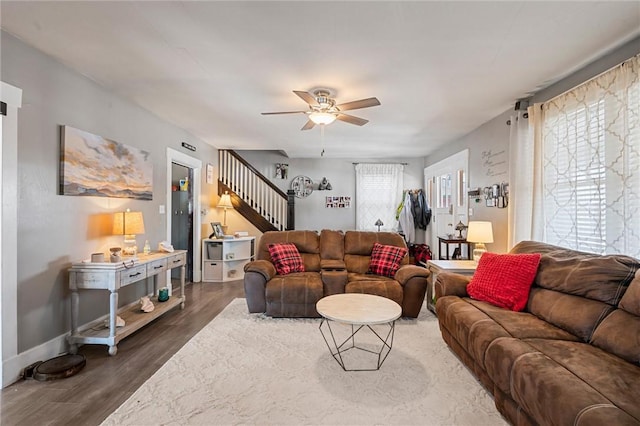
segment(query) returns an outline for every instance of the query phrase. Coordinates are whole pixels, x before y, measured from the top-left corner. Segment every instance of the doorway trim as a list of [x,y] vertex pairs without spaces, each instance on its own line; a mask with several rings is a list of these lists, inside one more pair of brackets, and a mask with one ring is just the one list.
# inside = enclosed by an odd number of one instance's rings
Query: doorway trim
[[[190,184],[192,188],[193,206],[193,245],[192,249],[193,255],[193,282],[201,282],[201,255],[200,251],[201,237],[201,177],[202,161],[168,147],[167,149],[166,194],[167,205],[166,214],[166,236],[167,241],[171,241],[172,232],[171,227],[170,213],[172,208],[172,188],[172,162],[193,169],[193,180]],[[167,282],[170,282],[170,271],[167,272]]]
[[19,111],[22,105],[22,89],[0,81],[0,100],[7,104],[7,115],[0,120],[0,162],[3,166],[0,173],[0,197],[2,204],[0,211],[0,262],[2,266],[0,273],[0,368],[1,387],[5,387],[19,379],[23,360],[18,356],[17,301],[17,269],[18,261],[17,256],[18,202],[18,173],[17,158],[18,136],[18,119]]
[[[458,182],[460,178],[457,174],[455,179],[460,188],[459,193],[454,187],[451,191],[456,193],[450,214],[451,214],[454,226],[457,219],[468,224],[469,216],[468,206],[469,166],[469,149],[465,149],[424,168],[424,183],[429,203],[433,213],[432,220],[432,226],[427,228],[425,235],[425,240],[433,249],[434,255],[436,252],[434,247],[438,246],[437,257],[440,258],[438,239],[438,228],[439,224],[437,216],[437,204],[435,198],[435,183],[433,179],[435,176],[444,172],[450,172],[453,176],[458,170],[463,169],[466,182]],[[428,180],[432,181],[430,189]]]

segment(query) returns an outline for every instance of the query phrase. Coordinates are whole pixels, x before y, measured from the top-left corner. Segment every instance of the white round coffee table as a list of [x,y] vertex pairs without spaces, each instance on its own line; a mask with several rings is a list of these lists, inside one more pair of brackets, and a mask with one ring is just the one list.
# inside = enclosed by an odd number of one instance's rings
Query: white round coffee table
[[[346,293],[328,296],[319,300],[316,305],[316,310],[323,317],[319,327],[322,335],[333,357],[345,371],[370,371],[379,369],[387,357],[392,347],[395,327],[395,320],[401,316],[402,308],[395,302],[386,298],[373,295],[357,293]],[[347,368],[345,364],[344,353],[352,349],[367,352],[377,356],[376,368]],[[375,338],[376,343],[381,346],[379,350],[369,345],[369,347],[356,344],[356,335],[362,330],[369,330]],[[350,325],[352,330],[346,338],[338,338],[331,325],[332,322]],[[384,332],[371,327],[375,325],[381,326]]]

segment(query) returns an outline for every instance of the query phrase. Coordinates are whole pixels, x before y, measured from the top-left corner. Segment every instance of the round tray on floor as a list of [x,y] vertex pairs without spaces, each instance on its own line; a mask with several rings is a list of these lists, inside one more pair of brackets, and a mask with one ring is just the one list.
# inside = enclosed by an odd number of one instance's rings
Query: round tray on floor
[[34,369],[33,374],[33,378],[39,381],[45,381],[59,379],[69,377],[74,375],[83,369],[86,364],[86,359],[84,355],[78,354],[66,354],[51,359],[38,364]]

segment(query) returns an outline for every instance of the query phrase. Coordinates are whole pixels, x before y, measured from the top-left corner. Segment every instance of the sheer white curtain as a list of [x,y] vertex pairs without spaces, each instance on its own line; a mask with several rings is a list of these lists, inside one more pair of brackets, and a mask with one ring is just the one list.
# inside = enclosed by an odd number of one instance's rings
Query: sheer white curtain
[[397,230],[396,210],[401,201],[403,182],[403,166],[399,164],[358,164],[355,166],[356,176],[356,230],[377,230],[376,222],[379,218],[384,224],[380,230],[393,231]]
[[562,246],[597,253],[623,253],[640,258],[640,54],[611,70],[543,104],[542,109],[542,123],[539,131],[543,152],[542,164],[544,189],[543,193],[545,241]]
[[508,250],[521,241],[528,240],[537,240],[542,241],[544,237],[543,229],[542,188],[542,169],[541,165],[542,147],[540,132],[535,130],[541,127],[541,105],[537,104],[528,108],[528,112],[518,111],[511,117],[509,148],[510,161],[509,180],[510,189],[508,211]]

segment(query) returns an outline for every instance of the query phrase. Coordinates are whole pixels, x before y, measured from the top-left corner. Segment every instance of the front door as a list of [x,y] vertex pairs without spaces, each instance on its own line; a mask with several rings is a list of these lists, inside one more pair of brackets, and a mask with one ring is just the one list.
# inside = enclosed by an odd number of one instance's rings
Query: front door
[[[435,259],[440,257],[438,237],[454,238],[461,233],[455,229],[458,223],[468,224],[467,191],[468,150],[464,150],[424,169],[425,189],[433,213],[432,220],[432,226],[428,228],[425,241],[429,241]],[[459,257],[464,258],[470,257],[464,244]],[[453,251],[455,247],[450,247],[450,256]]]

